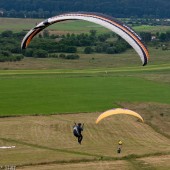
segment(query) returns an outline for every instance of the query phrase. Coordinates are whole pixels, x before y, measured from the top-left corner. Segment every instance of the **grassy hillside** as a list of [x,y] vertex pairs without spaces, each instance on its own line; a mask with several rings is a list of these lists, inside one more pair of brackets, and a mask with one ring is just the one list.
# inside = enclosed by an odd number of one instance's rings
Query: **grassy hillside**
[[[70,162],[80,163],[87,162],[87,167],[94,163],[93,167],[96,167],[95,161],[99,161],[103,170],[108,166],[111,168],[113,162],[110,161],[121,160],[127,160],[122,162],[121,168],[134,169],[136,158],[152,156],[156,156],[167,155],[170,151],[170,140],[162,134],[158,133],[152,128],[145,123],[138,122],[135,117],[118,115],[107,118],[96,125],[95,121],[101,112],[97,112],[95,113],[87,113],[63,115],[43,116],[36,116],[9,118],[0,119],[0,129],[1,127],[0,141],[3,146],[15,145],[16,149],[1,150],[0,156],[2,165],[6,164],[22,166],[29,165],[28,169],[38,169],[37,165],[48,165],[49,169],[52,163],[55,164],[55,168],[60,167],[60,163],[67,163],[66,170],[75,165]],[[85,128],[83,133],[84,137],[82,145],[79,145],[72,134],[72,126],[74,122],[80,121],[85,123]],[[120,155],[117,154],[117,143],[120,138],[123,142],[123,149]],[[140,114],[145,118],[146,117],[145,112],[141,110]],[[160,164],[165,167],[169,165],[167,161],[166,165]],[[103,161],[109,161],[107,166]],[[145,108],[149,108],[146,104]],[[139,111],[138,107],[135,111]],[[154,165],[150,165],[150,167],[154,167]],[[117,162],[119,166],[120,162]]]

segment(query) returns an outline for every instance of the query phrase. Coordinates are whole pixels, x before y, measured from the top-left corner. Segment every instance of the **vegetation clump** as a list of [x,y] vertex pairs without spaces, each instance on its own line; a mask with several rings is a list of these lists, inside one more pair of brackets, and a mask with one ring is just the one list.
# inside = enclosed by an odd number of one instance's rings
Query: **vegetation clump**
[[[45,58],[57,58],[73,60],[79,59],[81,53],[88,54],[98,53],[107,54],[116,54],[124,52],[131,47],[128,43],[119,36],[114,33],[109,33],[97,34],[97,30],[90,30],[89,33],[73,34],[68,33],[65,35],[58,35],[50,34],[49,30],[44,30],[43,32],[33,39],[31,43],[26,50],[21,50],[20,47],[21,42],[26,33],[24,31],[16,33],[10,30],[5,30],[0,35],[0,62],[11,61],[21,61],[24,57]],[[148,46],[152,46],[156,48],[160,48],[163,50],[169,50],[170,35],[170,31],[153,33],[149,32],[143,32],[139,32],[142,39]]]

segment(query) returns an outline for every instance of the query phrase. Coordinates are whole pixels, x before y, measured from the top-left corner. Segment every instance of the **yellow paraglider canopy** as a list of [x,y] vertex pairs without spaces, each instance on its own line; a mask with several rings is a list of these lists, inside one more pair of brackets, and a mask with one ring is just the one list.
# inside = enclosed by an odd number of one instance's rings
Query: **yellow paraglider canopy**
[[101,120],[109,116],[119,114],[125,114],[134,116],[138,118],[143,122],[144,122],[143,118],[137,113],[133,111],[128,109],[116,108],[117,109],[113,109],[106,111],[100,115],[99,116],[96,121],[96,124],[100,122]]

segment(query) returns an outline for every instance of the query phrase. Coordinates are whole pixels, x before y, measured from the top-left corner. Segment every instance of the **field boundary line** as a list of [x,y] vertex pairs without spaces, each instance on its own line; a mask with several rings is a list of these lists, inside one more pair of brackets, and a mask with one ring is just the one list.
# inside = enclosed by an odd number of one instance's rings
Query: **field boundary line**
[[47,70],[4,70],[6,71],[0,70],[0,75],[29,75],[52,74],[87,74],[104,73],[109,73],[126,72],[133,72],[137,71],[141,72],[145,71],[162,70],[170,69],[170,65],[168,64],[164,64],[166,65],[152,65],[149,67],[130,67],[112,68],[103,68],[97,69],[99,68],[94,69],[90,69],[74,70],[49,70],[51,69]]
[[66,153],[71,154],[82,155],[95,157],[102,158],[100,157],[107,158],[111,158],[111,157],[100,155],[87,153],[85,152],[72,151],[64,149],[52,148],[45,146],[34,144],[21,141],[13,139],[7,138],[0,138],[0,140],[4,140],[2,141],[17,143],[23,145],[32,147],[36,148],[49,150],[54,151]]
[[[109,162],[115,161],[119,161],[121,160],[129,162],[134,168],[136,164],[136,163],[140,163],[142,166],[142,161],[136,159],[142,158],[155,157],[165,155],[163,156],[168,155],[170,155],[170,152],[166,152],[162,153],[158,152],[159,153],[148,154],[138,155],[132,154],[127,156],[119,157],[112,157],[104,158],[104,157],[89,159],[83,159],[85,158],[77,160],[73,159],[75,160],[71,160],[65,161],[67,160],[59,161],[58,160],[54,161],[44,162],[23,164],[16,165],[17,167],[34,166],[44,165],[57,164],[66,164],[66,163],[70,164],[88,162],[86,163],[94,162],[98,162],[111,161]],[[145,166],[144,168],[146,168]]]

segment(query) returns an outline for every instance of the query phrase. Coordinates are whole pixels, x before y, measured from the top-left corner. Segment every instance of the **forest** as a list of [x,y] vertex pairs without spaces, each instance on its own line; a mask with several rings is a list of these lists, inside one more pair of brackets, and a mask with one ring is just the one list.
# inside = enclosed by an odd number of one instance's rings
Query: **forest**
[[68,12],[82,11],[103,13],[118,18],[128,18],[132,17],[145,18],[170,18],[170,11],[169,13],[170,5],[170,1],[168,0],[141,0],[143,1],[135,0],[92,0],[94,1],[88,0],[33,0],[0,0],[0,17],[7,17],[30,18],[47,18],[61,13]]

